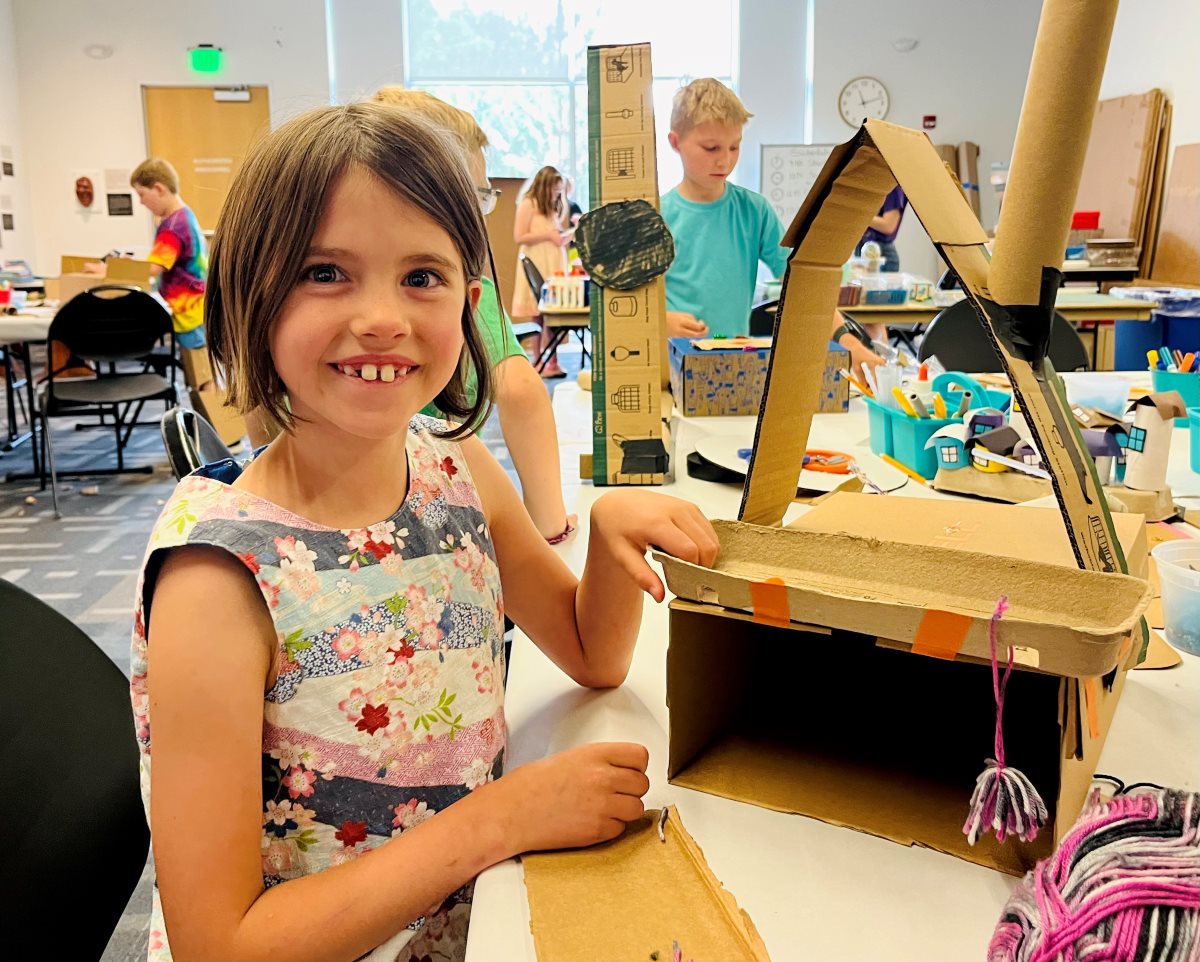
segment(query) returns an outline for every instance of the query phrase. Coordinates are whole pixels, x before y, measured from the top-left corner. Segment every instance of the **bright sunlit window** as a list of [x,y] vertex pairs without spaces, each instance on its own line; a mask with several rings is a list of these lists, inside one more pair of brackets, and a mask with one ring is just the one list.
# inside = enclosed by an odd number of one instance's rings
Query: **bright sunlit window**
[[678,87],[696,77],[713,76],[733,86],[736,66],[738,0],[520,0],[405,0],[406,85],[428,91],[473,114],[490,138],[488,165],[490,176],[529,177],[545,164],[552,164],[576,181],[576,198],[586,206],[588,181],[586,55],[589,44],[651,42],[655,80],[655,114],[661,191],[671,188],[680,178],[679,162],[667,143],[671,98]]

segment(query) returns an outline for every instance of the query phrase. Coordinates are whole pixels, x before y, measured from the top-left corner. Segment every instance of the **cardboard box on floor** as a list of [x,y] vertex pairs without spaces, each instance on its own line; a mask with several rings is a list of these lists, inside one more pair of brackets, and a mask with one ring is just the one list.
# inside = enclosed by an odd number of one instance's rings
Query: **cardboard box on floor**
[[[226,391],[218,384],[209,359],[207,349],[196,349],[180,348],[180,354],[192,407],[212,424],[223,442],[228,445],[234,445],[246,435],[246,427],[244,419],[237,411],[226,403]],[[202,390],[197,390],[197,385],[210,385]]]
[[[989,263],[982,226],[923,133],[869,120],[852,141],[835,149],[784,240],[793,250],[783,288],[773,351],[739,522],[717,522],[722,548],[713,570],[659,555],[674,593],[668,659],[671,779],[694,788],[820,818],[1019,874],[1048,851],[1075,818],[1129,666],[1144,650],[1148,583],[1121,572],[1145,547],[1122,543],[1046,352],[1061,259],[1117,1],[1047,0],[1043,10],[994,256]],[[819,381],[820,352],[844,262],[889,190],[898,181],[942,257],[955,269],[994,346],[1052,476],[1062,528],[1031,522],[1018,558],[978,552],[976,543],[904,540],[915,500],[879,497],[844,521],[847,532],[779,528],[793,496],[817,399],[794,388]],[[997,631],[1002,645],[1016,648],[1027,667],[1013,675],[1005,732],[1010,762],[1031,777],[1051,808],[1051,823],[1033,844],[987,837],[971,848],[961,832],[974,782],[991,750],[994,715],[986,629],[1001,594],[1011,604]],[[961,534],[994,512],[1015,510],[966,501],[953,507]],[[820,665],[819,678],[809,682],[808,665]]]
[[[666,380],[665,334],[665,281],[660,277],[634,290],[622,291],[594,287],[591,301],[593,433],[592,480],[599,485],[664,483],[667,467],[660,412],[660,392]],[[653,76],[649,43],[590,47],[588,53],[588,126],[592,208],[611,203],[640,199],[659,209],[653,107]]]

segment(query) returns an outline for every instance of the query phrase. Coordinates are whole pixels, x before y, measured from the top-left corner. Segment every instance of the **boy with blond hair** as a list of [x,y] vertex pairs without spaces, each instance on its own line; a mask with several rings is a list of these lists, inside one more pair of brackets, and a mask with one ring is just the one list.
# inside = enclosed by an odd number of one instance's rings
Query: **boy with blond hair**
[[662,215],[674,237],[677,257],[666,274],[668,336],[696,337],[746,334],[760,260],[777,277],[785,271],[787,252],[779,246],[784,228],[762,195],[726,181],[738,161],[744,125],[752,115],[732,91],[716,79],[703,77],[678,90],[674,97],[668,140],[679,155],[684,169],[681,183],[662,197]]
[[[493,281],[484,275],[476,318],[493,370],[494,393],[502,434],[519,478],[526,509],[540,533],[552,543],[559,543],[574,529],[576,516],[567,516],[563,498],[557,434],[548,392],[513,333],[511,322],[500,305]],[[485,216],[494,209],[499,191],[492,188],[487,178],[484,148],[488,146],[487,136],[470,114],[422,91],[392,85],[379,88],[372,99],[421,116],[452,134],[463,149],[469,173],[480,196],[481,207]],[[467,389],[473,400],[475,381],[473,371],[468,376]],[[441,417],[441,413],[431,406],[424,413]]]
[[175,169],[166,159],[150,158],[137,165],[129,180],[141,203],[158,221],[154,243],[148,258],[151,276],[156,280],[158,292],[171,310],[176,339],[184,358],[192,387],[202,389],[209,386],[208,362],[199,355],[206,346],[204,327],[204,299],[208,267],[207,244],[194,213],[179,196],[179,178]]
[[[752,115],[733,92],[718,80],[702,78],[678,90],[674,98],[668,141],[680,156],[684,180],[662,198],[662,215],[675,239],[676,257],[666,276],[668,337],[734,336],[748,334],[750,310],[761,260],[776,278],[784,272],[789,252],[780,246],[784,228],[762,195],[726,181],[739,157],[743,127]],[[832,337],[850,352],[856,371],[860,363],[877,364],[883,360],[843,328],[843,318],[834,311],[831,326]]]

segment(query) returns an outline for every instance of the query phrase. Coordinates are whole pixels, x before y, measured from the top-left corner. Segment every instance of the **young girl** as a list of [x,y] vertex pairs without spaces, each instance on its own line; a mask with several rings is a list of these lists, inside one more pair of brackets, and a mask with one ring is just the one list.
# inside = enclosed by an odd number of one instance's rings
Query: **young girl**
[[[566,250],[572,235],[564,231],[566,208],[563,177],[553,166],[545,166],[538,171],[517,207],[514,222],[514,241],[520,245],[511,314],[515,318],[541,318],[537,297],[527,282],[519,259],[523,255],[531,260],[545,280],[556,273],[567,274]],[[554,351],[545,360],[539,372],[546,378],[563,378],[566,374],[559,365]],[[543,324],[540,351],[549,343],[550,335]]]
[[[248,465],[220,462],[181,481],[153,531],[143,570],[134,632],[132,692],[158,883],[151,926],[150,959],[317,962],[462,958],[473,878],[485,867],[523,851],[587,845],[613,837],[642,812],[647,751],[629,743],[585,745],[501,775],[504,755],[502,615],[505,609],[547,655],[581,685],[620,685],[631,661],[644,590],[660,601],[665,591],[643,557],[648,543],[706,565],[716,556],[715,534],[695,507],[638,490],[609,493],[594,503],[585,573],[578,582],[538,534],[506,476],[471,432],[486,416],[490,379],[473,317],[487,245],[480,206],[457,147],[439,131],[406,113],[371,103],[313,110],[266,136],[246,160],[224,207],[213,251],[206,318],[209,344],[238,409],[259,408],[285,430]],[[415,415],[432,398],[462,425]],[[464,388],[466,365],[476,365],[477,397],[469,403]]]

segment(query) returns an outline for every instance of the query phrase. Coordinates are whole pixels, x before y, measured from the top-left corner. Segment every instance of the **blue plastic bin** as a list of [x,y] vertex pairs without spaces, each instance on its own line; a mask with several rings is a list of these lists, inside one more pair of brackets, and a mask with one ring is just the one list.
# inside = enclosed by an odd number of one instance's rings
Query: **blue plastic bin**
[[913,418],[900,411],[885,407],[871,398],[863,398],[868,407],[870,428],[870,447],[874,453],[888,455],[927,479],[932,479],[937,471],[936,451],[925,451],[925,444],[938,429],[947,425],[962,423],[962,418],[933,419]]
[[1190,467],[1193,472],[1200,474],[1200,407],[1189,408],[1188,415],[1190,426]]
[[1156,351],[1165,344],[1165,324],[1163,318],[1155,312],[1148,321],[1117,320],[1114,324],[1114,370],[1122,371],[1131,370],[1148,370],[1147,352],[1152,350]]
[[[1155,369],[1152,373],[1154,392],[1176,391],[1180,394],[1186,408],[1200,407],[1200,372],[1172,372]],[[1175,427],[1188,427],[1187,416],[1174,419]]]

